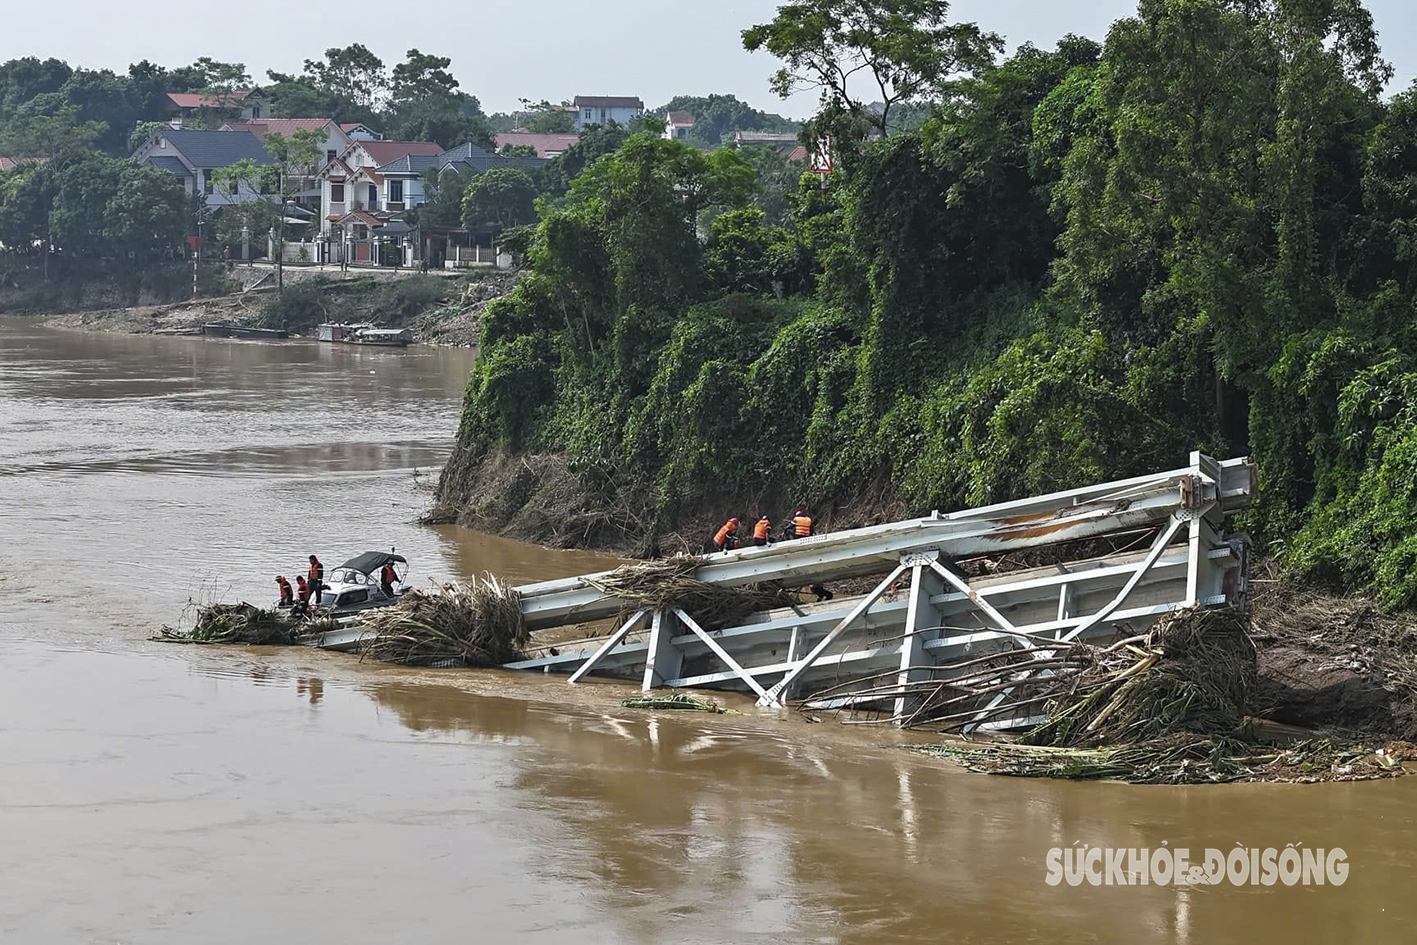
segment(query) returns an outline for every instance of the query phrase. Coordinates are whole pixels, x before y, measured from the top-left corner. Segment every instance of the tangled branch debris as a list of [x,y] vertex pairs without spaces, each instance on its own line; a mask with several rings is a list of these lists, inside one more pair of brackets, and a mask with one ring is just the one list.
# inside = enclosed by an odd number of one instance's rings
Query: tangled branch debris
[[393,606],[369,611],[363,623],[372,633],[363,646],[364,657],[412,666],[469,667],[495,666],[519,658],[529,639],[515,588],[500,583],[491,574],[467,584],[447,584],[432,592],[409,591]]
[[[1117,779],[1135,783],[1207,783],[1240,780],[1354,780],[1401,775],[1401,759],[1410,755],[1400,742],[1375,752],[1348,738],[1314,738],[1281,749],[1260,743],[1245,715],[1257,677],[1255,648],[1248,635],[1244,615],[1232,611],[1192,610],[1168,614],[1144,637],[1103,649],[1092,647],[1076,652],[1062,671],[1036,674],[1029,701],[1041,707],[1048,717],[1016,742],[926,745],[915,750],[956,759],[972,770],[1004,775],[1080,779]],[[959,713],[950,718],[950,728],[959,728],[961,716],[976,720],[979,714]]]
[[771,585],[754,585],[742,587],[726,587],[697,580],[693,575],[701,562],[695,556],[677,555],[663,560],[625,565],[597,579],[586,579],[586,583],[605,595],[626,600],[632,610],[682,609],[708,630],[731,625],[752,613],[789,605],[794,600],[785,589]]
[[681,692],[667,695],[643,696],[622,699],[621,706],[629,708],[685,710],[721,714],[726,711],[722,706],[710,700],[700,699]]
[[185,632],[164,627],[156,640],[171,642],[214,644],[293,645],[302,634],[335,628],[334,621],[308,621],[292,617],[288,611],[258,608],[245,602],[237,604],[215,604],[198,608],[196,620],[192,629]]

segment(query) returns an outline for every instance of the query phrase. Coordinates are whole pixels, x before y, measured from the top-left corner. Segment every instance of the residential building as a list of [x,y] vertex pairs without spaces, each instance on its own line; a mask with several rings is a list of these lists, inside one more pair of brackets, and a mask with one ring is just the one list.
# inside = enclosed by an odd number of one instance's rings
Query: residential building
[[640,97],[610,96],[576,96],[572,101],[576,109],[575,120],[575,131],[580,134],[589,125],[606,125],[612,122],[622,125],[626,125],[633,120],[642,116],[644,112],[644,105]]
[[344,123],[339,126],[351,140],[381,140],[382,136],[365,125],[361,123]]
[[495,135],[496,148],[500,153],[506,146],[529,146],[535,150],[537,157],[544,159],[554,157],[564,152],[579,141],[579,135],[572,133],[552,133],[544,134],[525,131],[513,131]]
[[321,236],[328,237],[347,215],[355,211],[378,211],[388,197],[381,198],[384,180],[378,168],[408,156],[435,157],[443,152],[441,146],[433,142],[369,140],[354,140],[322,168],[317,175],[321,192],[322,219]]
[[167,93],[165,109],[169,115],[169,122],[176,128],[183,127],[193,116],[204,112],[233,120],[249,121],[261,119],[269,114],[268,105],[257,89],[212,93]]
[[246,130],[229,130],[166,129],[141,146],[132,156],[135,161],[172,172],[182,182],[187,193],[204,192],[208,207],[217,208],[260,198],[265,192],[260,186],[252,187],[245,183],[234,184],[220,184],[214,179],[216,171],[249,159],[259,166],[272,166],[276,164],[257,137]]
[[672,140],[688,138],[695,121],[693,114],[687,111],[670,111],[667,115],[663,137]]
[[774,132],[734,131],[734,147],[749,145],[765,146],[770,147],[782,153],[789,154],[799,147],[799,135],[795,132]]
[[[355,195],[341,207],[331,199],[321,232],[327,241],[333,239],[340,245],[322,250],[323,258],[338,258],[342,252],[353,263],[414,265],[422,252],[436,257],[435,265],[443,265],[446,258],[458,263],[471,249],[473,261],[489,261],[494,257],[493,244],[496,233],[469,234],[466,230],[433,233],[424,228],[415,234],[403,218],[405,212],[426,202],[426,172],[430,169],[479,173],[497,167],[519,167],[531,170],[545,163],[543,158],[501,155],[469,143],[433,154],[412,151],[376,167],[347,165],[341,157],[331,165],[328,176],[333,194]],[[378,144],[417,144],[410,142]]]

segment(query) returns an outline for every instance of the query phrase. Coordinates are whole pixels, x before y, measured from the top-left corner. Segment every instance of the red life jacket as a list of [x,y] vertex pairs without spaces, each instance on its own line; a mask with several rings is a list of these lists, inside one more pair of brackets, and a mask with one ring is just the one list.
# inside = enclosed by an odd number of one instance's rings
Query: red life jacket
[[382,569],[381,574],[382,582],[391,585],[393,585],[397,578],[396,573],[390,564],[385,564]]

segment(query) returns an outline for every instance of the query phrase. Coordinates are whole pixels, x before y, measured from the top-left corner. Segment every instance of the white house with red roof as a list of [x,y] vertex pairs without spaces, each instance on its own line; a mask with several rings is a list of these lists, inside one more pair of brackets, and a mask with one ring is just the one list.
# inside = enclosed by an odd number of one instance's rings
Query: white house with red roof
[[444,149],[435,142],[410,141],[354,140],[318,173],[321,192],[321,203],[324,209],[321,225],[321,234],[327,238],[334,226],[341,223],[347,215],[361,211],[368,213],[383,210],[380,194],[385,182],[378,168],[409,156],[438,156]]
[[687,111],[671,111],[667,113],[663,138],[671,140],[684,139],[688,137],[695,122],[694,113]]
[[579,135],[574,133],[537,133],[516,130],[495,135],[496,150],[500,153],[506,146],[525,146],[533,148],[538,158],[551,158],[563,153],[579,141]]
[[176,128],[182,127],[185,120],[202,111],[225,114],[234,119],[248,121],[262,119],[268,110],[267,104],[257,89],[203,93],[167,93],[164,107],[169,116],[169,123]]

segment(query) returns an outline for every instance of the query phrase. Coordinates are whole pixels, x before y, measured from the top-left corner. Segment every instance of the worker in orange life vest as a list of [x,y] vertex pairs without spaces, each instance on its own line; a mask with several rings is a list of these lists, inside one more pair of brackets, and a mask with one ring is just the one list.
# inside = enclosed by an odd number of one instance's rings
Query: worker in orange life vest
[[387,562],[382,566],[381,573],[381,588],[386,597],[391,599],[395,596],[394,591],[394,583],[397,579],[397,575],[391,563]]
[[275,579],[278,585],[280,596],[279,606],[284,607],[290,606],[294,601],[294,597],[292,587],[286,578],[282,574]]
[[739,522],[739,518],[735,517],[727,521],[714,535],[713,544],[717,551],[725,551],[737,547],[738,541],[736,533]]
[[323,565],[315,555],[311,554],[309,558],[308,581],[309,597],[317,605],[322,603],[323,575]]
[[795,513],[792,520],[793,534],[795,538],[803,538],[811,536],[813,532],[813,520],[808,516],[799,508]]
[[767,546],[770,542],[770,531],[771,523],[768,515],[762,515],[757,521],[754,526],[753,533],[753,538],[755,546]]

